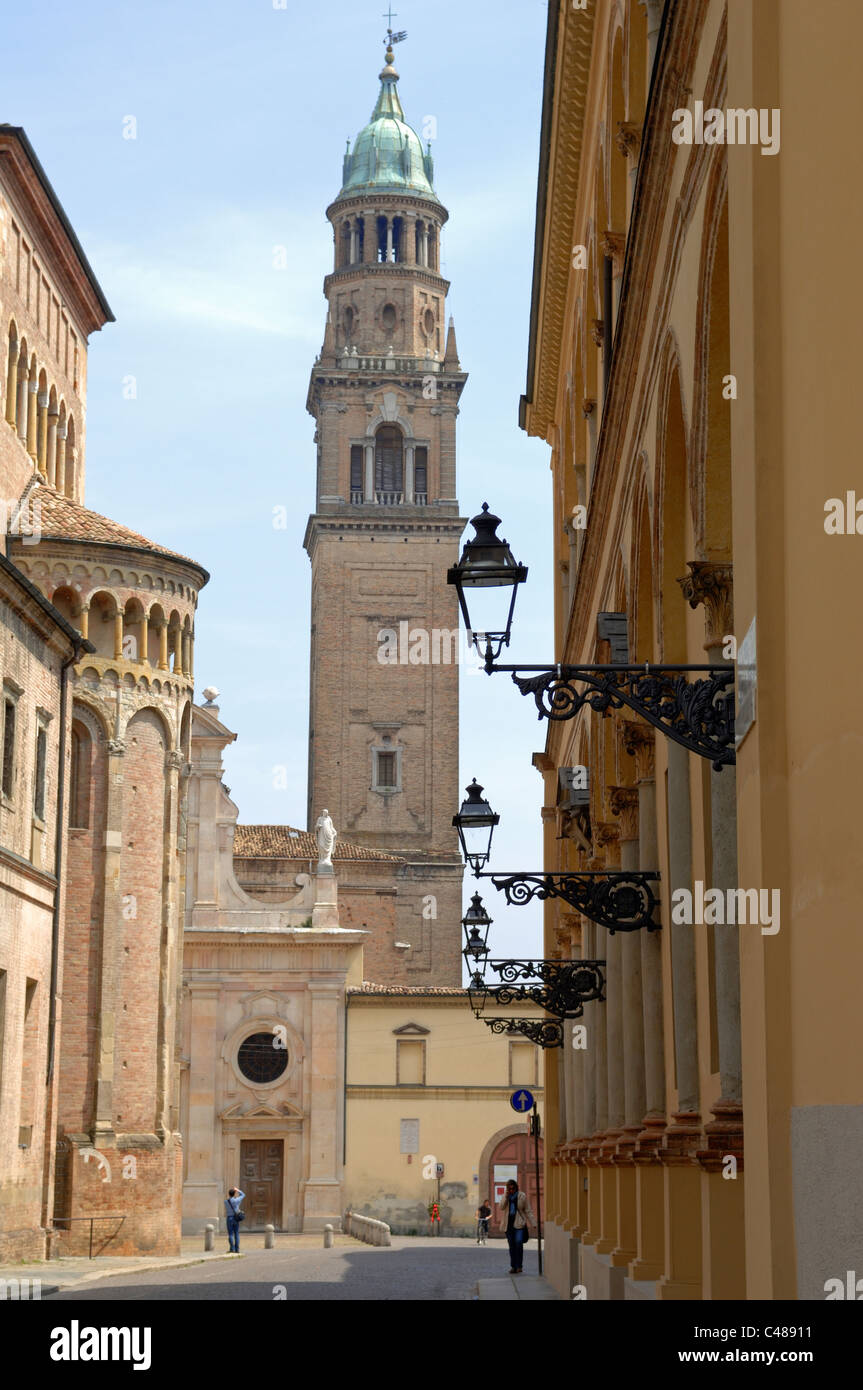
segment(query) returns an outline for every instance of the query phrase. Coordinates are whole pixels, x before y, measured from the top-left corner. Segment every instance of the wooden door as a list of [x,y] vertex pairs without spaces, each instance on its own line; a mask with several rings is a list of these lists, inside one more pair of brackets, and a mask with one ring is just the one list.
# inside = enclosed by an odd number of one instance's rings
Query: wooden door
[[[505,1222],[501,1225],[495,1191],[495,1168],[502,1169],[499,1175],[502,1181],[511,1175],[511,1169],[515,1168],[519,1190],[524,1191],[535,1218],[539,1216],[534,1154],[534,1140],[526,1133],[512,1135],[500,1142],[491,1155],[487,1177],[487,1189],[493,1209],[491,1233],[498,1236],[505,1235]],[[543,1172],[543,1140],[539,1141],[539,1169],[540,1199],[542,1196]]]
[[283,1190],[283,1140],[241,1140],[241,1186],[246,1195],[243,1208],[247,1214],[246,1230],[261,1230],[268,1224],[274,1225],[277,1230],[281,1229]]

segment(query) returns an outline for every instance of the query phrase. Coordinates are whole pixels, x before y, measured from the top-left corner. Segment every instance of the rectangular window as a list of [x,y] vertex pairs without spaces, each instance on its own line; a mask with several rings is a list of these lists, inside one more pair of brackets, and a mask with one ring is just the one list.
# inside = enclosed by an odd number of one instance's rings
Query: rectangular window
[[27,978],[25,987],[23,1031],[19,1132],[19,1146],[29,1147],[31,1143],[35,1111],[37,1063],[38,1026],[37,981]]
[[397,790],[397,755],[395,751],[379,751],[375,750],[375,790]]
[[47,731],[41,726],[37,733],[34,793],[34,815],[41,821],[45,821],[45,794],[47,743]]
[[352,445],[350,456],[350,489],[352,501],[363,497],[364,489],[363,469],[364,459],[364,450],[362,445]]
[[425,1085],[425,1040],[397,1040],[396,1079],[397,1085]]
[[520,1042],[509,1042],[509,1085],[514,1086],[532,1086],[537,1084],[537,1059],[536,1048],[532,1043]]
[[414,487],[415,499],[418,504],[423,505],[427,504],[428,490],[428,449],[424,447],[417,447],[415,454],[415,474]]
[[5,797],[12,798],[15,770],[15,748],[16,704],[14,700],[6,697],[4,703],[3,739],[2,758],[2,792]]

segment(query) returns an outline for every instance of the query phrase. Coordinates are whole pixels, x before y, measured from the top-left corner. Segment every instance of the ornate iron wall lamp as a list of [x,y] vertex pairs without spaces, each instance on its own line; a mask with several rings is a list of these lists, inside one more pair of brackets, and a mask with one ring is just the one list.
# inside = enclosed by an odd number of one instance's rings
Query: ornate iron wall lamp
[[576,1019],[582,1017],[586,1002],[604,1002],[604,960],[505,960],[489,962],[489,968],[496,972],[502,983],[486,986],[486,997],[502,1008],[518,1003],[530,1002],[558,1019]]
[[521,1034],[543,1049],[562,1047],[564,1043],[564,1028],[561,1020],[545,1019],[493,1017],[482,1020],[495,1034],[512,1033]]
[[[500,519],[489,512],[484,502],[482,512],[471,520],[476,535],[465,544],[459,563],[448,571],[447,582],[456,588],[464,621],[488,674],[507,671],[523,695],[533,694],[539,717],[559,722],[573,718],[585,705],[604,714],[627,707],[658,730],[695,754],[710,759],[715,770],[735,763],[733,668],[726,665],[530,665],[497,664],[497,657],[509,641],[518,586],[526,581],[528,569],[517,564],[507,543],[495,535]],[[512,590],[505,626],[482,631],[473,628],[464,592],[508,587]],[[705,673],[703,679],[689,680],[691,673]]]
[[[659,902],[650,885],[660,879],[659,872],[632,870],[502,873],[481,870],[489,859],[493,831],[500,818],[481,795],[484,788],[474,781],[467,789],[468,795],[452,822],[458,831],[465,857],[477,878],[488,877],[496,890],[504,892],[508,905],[522,906],[534,899],[560,898],[586,917],[604,927],[611,933],[618,931],[657,930],[659,925],[653,918]],[[489,920],[484,912],[473,924],[469,911],[463,922],[466,938],[472,925],[485,926],[485,936],[476,935],[476,940],[486,947]],[[473,838],[468,850],[467,831]],[[478,895],[474,895],[474,904],[482,902]]]

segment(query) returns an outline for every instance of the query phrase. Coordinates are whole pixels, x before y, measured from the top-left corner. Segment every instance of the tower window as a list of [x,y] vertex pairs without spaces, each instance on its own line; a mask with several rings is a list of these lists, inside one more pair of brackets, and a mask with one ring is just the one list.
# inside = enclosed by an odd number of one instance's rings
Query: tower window
[[419,505],[426,505],[428,497],[428,447],[417,447],[415,454],[415,475],[414,484],[415,502]]
[[380,503],[391,505],[402,502],[403,486],[403,439],[400,430],[396,427],[387,425],[380,428],[377,432],[375,442],[375,480],[376,500]]
[[350,493],[352,502],[362,502],[364,494],[363,469],[363,460],[364,450],[362,445],[352,445],[350,452]]
[[392,792],[399,790],[398,779],[399,770],[397,750],[373,750],[373,789],[377,791]]

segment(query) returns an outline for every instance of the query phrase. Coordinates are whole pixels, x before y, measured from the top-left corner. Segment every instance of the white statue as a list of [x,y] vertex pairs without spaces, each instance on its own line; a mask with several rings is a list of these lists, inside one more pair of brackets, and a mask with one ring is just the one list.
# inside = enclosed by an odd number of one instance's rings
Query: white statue
[[337,836],[337,832],[326,808],[324,808],[315,825],[319,857],[318,866],[332,869],[332,856]]

